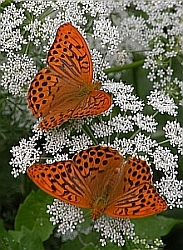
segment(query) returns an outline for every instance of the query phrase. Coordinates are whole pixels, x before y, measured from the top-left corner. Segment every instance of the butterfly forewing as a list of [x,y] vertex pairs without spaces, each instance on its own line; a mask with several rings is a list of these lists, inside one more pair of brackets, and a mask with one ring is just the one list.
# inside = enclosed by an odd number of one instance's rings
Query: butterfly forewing
[[74,85],[75,81],[77,85],[79,83],[91,84],[93,76],[93,68],[92,64],[91,57],[88,47],[84,39],[77,29],[69,23],[64,23],[66,24],[61,25],[57,31],[55,40],[49,51],[47,59],[48,65],[54,69],[58,73],[62,76],[64,80],[69,79]]
[[89,187],[86,185],[85,181],[72,160],[57,162],[50,164],[41,164],[37,163],[28,168],[27,173],[31,180],[40,188],[47,193],[56,198],[71,204],[82,207],[89,208],[89,201],[87,200],[88,196],[90,198],[91,196]]
[[[66,81],[61,84],[59,84],[61,80],[59,76],[53,74],[53,70],[48,67],[43,69],[35,76],[35,77],[30,86],[27,98],[28,103],[28,107],[31,109],[33,114],[37,117],[50,115],[53,116],[60,113],[67,114],[68,116],[69,111],[74,109],[76,105],[76,103],[79,103],[81,99],[77,99],[75,96],[76,91],[76,87],[74,86],[70,86],[70,90],[68,93],[67,85]],[[59,99],[54,97],[59,94]],[[62,106],[60,106],[60,103],[62,103]]]
[[138,186],[143,183],[147,183],[151,184],[152,182],[152,178],[150,166],[147,163],[147,162],[139,158],[133,157],[134,158],[129,158],[126,162],[122,170],[122,174],[123,188],[122,192],[125,193],[133,188]]

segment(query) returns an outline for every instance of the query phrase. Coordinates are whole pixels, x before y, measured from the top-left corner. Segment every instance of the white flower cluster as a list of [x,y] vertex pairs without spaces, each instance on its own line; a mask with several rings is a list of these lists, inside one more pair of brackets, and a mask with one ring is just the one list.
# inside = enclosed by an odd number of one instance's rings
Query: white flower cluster
[[153,91],[151,91],[150,96],[147,97],[148,101],[148,105],[150,105],[152,106],[154,110],[158,110],[161,114],[166,113],[168,113],[170,115],[175,116],[177,115],[177,111],[178,107],[177,106],[174,102],[173,98],[169,98],[171,97],[163,91],[159,91],[155,90]]
[[[26,173],[27,168],[37,161],[39,161],[41,154],[40,148],[37,147],[37,140],[36,136],[32,136],[34,137],[29,138],[29,140],[24,139],[24,138],[20,140],[19,145],[20,146],[13,146],[11,150],[9,151],[11,152],[13,157],[10,162],[10,165],[14,166],[11,173],[15,178],[21,174],[19,173]],[[21,169],[20,167],[21,165]]]
[[181,127],[180,123],[176,121],[167,121],[167,122],[164,128],[163,128],[165,132],[165,137],[169,139],[170,143],[173,147],[175,147],[177,146],[178,153],[182,155],[183,155],[183,127]]
[[[180,60],[183,53],[181,39],[183,7],[183,1],[148,1],[140,0],[110,1],[80,0],[75,1],[63,0],[50,1],[46,0],[26,1],[16,0],[8,6],[2,9],[0,16],[0,49],[1,53],[0,58],[1,85],[14,95],[24,95],[24,90],[36,73],[36,68],[42,68],[42,61],[46,61],[46,53],[49,49],[54,39],[57,28],[65,22],[70,22],[77,27],[88,42],[91,51],[94,68],[94,79],[102,80],[102,89],[111,94],[113,103],[110,109],[100,116],[68,121],[66,126],[43,132],[38,129],[38,124],[34,125],[33,130],[34,135],[27,140],[23,139],[19,142],[19,146],[13,147],[11,151],[12,155],[11,164],[14,177],[26,172],[27,167],[39,160],[42,151],[53,157],[46,162],[51,162],[55,160],[66,160],[70,158],[76,153],[94,144],[108,145],[118,150],[122,154],[140,157],[154,164],[154,170],[161,172],[163,176],[156,183],[156,187],[165,198],[170,207],[182,207],[182,182],[178,177],[179,154],[183,155],[183,129],[181,125],[182,118],[180,114],[180,109],[183,104],[183,82],[178,71],[182,70],[178,61],[173,65],[178,56]],[[107,238],[121,246],[125,243],[123,234],[130,238],[134,237],[133,225],[127,220],[116,220],[103,215],[95,225],[95,229],[101,232],[102,237],[101,242],[105,246]],[[76,225],[82,217],[79,209],[59,201],[55,201],[48,208],[48,213],[52,214],[51,221],[59,226],[59,230],[62,234],[76,229]],[[135,57],[139,54],[145,56],[143,70],[147,72],[147,77],[136,74],[136,68],[133,76],[126,72],[128,83],[110,79],[110,75],[105,75],[102,69],[112,67],[120,61],[116,59],[120,51],[125,51],[125,60],[132,63]],[[177,150],[177,154],[173,153],[168,147],[163,147],[163,143],[168,143]],[[134,87],[130,84],[137,75],[141,79],[135,79]],[[142,95],[147,88],[148,94]],[[43,144],[38,147],[40,140]],[[158,138],[165,138],[163,142]],[[118,73],[118,78],[122,76]]]
[[18,26],[22,25],[26,17],[25,18],[24,10],[20,8],[18,10],[14,4],[10,4],[12,5],[7,6],[1,14],[0,12],[0,21],[1,19],[0,25],[1,29],[0,40],[0,51],[3,52],[8,52],[12,50],[19,51],[22,49],[21,45],[26,43],[26,39],[22,36],[20,27]]
[[[112,22],[109,19],[103,18],[96,21],[95,19],[94,22],[94,33],[93,35],[94,39],[99,39],[101,48],[106,48],[112,55],[114,52],[118,48],[119,38],[119,33],[117,29],[117,28],[112,26]],[[101,32],[102,29],[102,34]],[[112,38],[114,39],[111,39]]]
[[152,241],[153,240],[149,240],[149,243],[148,240],[144,239],[139,239],[138,235],[137,237],[136,235],[132,241],[137,249],[137,246],[139,246],[138,250],[139,249],[150,249],[157,250],[161,249],[164,245],[162,240],[157,238]]
[[107,239],[110,239],[108,240],[115,243],[119,246],[123,246],[125,243],[125,239],[124,241],[123,235],[125,235],[129,238],[133,239],[134,234],[135,236],[134,230],[134,226],[130,221],[129,219],[122,220],[120,219],[114,219],[110,217],[104,216],[102,216],[95,222],[94,227],[97,232],[100,232],[101,236],[100,241],[102,246],[105,246],[106,244]]
[[19,55],[21,54],[16,54],[12,52],[13,53],[8,53],[7,56],[8,57],[7,62],[0,65],[0,69],[3,73],[2,77],[1,82],[5,89],[9,89],[7,90],[14,95],[16,95],[21,96],[21,95],[25,96],[25,92],[23,92],[23,87],[27,86],[27,82],[29,81],[30,83],[32,76],[32,74],[36,74],[37,71],[32,58],[29,58],[27,54]]
[[69,231],[73,232],[76,228],[77,224],[83,222],[83,213],[81,209],[72,205],[68,204],[58,200],[59,199],[54,199],[53,204],[46,207],[48,208],[47,213],[48,213],[52,216],[50,219],[51,222],[52,220],[53,225],[59,224],[58,231],[64,234],[68,231]]
[[177,172],[178,166],[178,156],[172,154],[171,150],[165,147],[158,146],[153,153],[153,161],[156,170],[161,171],[165,174],[164,175],[159,181],[156,181],[156,186],[158,189],[160,194],[166,197],[167,203],[170,209],[171,208],[175,207],[179,208],[183,208],[182,196],[183,198],[183,188],[182,190],[183,185],[183,181],[177,179],[178,171]]

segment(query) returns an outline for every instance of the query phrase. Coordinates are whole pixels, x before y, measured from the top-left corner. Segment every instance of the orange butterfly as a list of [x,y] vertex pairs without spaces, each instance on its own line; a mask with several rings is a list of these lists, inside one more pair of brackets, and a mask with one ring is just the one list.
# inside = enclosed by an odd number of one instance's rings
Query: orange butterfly
[[62,124],[71,118],[82,118],[88,116],[97,115],[107,110],[111,105],[111,97],[103,91],[99,90],[101,86],[101,82],[96,82],[92,83],[93,75],[93,69],[90,52],[84,39],[77,29],[69,23],[65,23],[58,28],[55,39],[48,53],[47,60],[48,67],[46,67],[39,71],[30,85],[27,96],[28,106],[31,110],[34,116],[39,117],[45,117],[39,124],[40,129],[46,130]]
[[156,214],[166,210],[167,205],[164,199],[159,195],[152,182],[152,178],[150,168],[145,161],[135,158],[129,158],[127,162],[124,162],[123,156],[119,154],[117,150],[114,150],[109,147],[97,146],[92,146],[87,149],[82,151],[74,156],[71,160],[56,162],[52,164],[45,164],[37,163],[28,168],[27,173],[31,180],[39,187],[47,193],[54,197],[70,204],[85,208],[92,208],[91,216],[93,220],[98,219],[103,213],[113,217],[126,218],[138,218]]

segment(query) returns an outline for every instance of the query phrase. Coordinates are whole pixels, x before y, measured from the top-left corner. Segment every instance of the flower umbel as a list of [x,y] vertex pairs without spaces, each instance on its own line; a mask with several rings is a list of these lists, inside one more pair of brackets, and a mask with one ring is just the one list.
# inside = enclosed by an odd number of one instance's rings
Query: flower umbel
[[[102,81],[102,89],[110,94],[112,98],[112,104],[109,110],[99,116],[67,121],[63,126],[46,131],[41,131],[36,123],[32,130],[33,135],[27,139],[21,139],[18,146],[11,147],[12,158],[10,162],[14,178],[24,173],[29,166],[39,161],[43,154],[47,156],[46,163],[70,159],[78,152],[92,145],[106,145],[117,150],[126,158],[135,156],[145,160],[151,165],[156,187],[160,195],[164,196],[170,209],[175,207],[182,208],[182,181],[179,175],[181,164],[180,158],[183,153],[183,132],[182,123],[183,89],[182,68],[183,50],[181,33],[183,25],[182,20],[183,3],[179,1],[126,1],[77,1],[71,2],[66,0],[60,1],[39,0],[35,1],[17,1],[1,8],[0,21],[1,30],[0,39],[1,61],[0,65],[1,79],[1,85],[10,93],[24,98],[31,80],[39,70],[45,66],[46,54],[54,40],[57,28],[65,22],[69,22],[79,29],[89,46],[94,67],[94,80]],[[102,216],[93,227],[101,234],[101,244],[105,245],[108,240],[116,243],[120,246],[124,245],[127,238],[131,239],[135,236],[134,227],[130,220],[112,219],[106,216]],[[81,209],[56,200],[48,208],[48,212],[51,216],[51,221],[58,226],[58,232],[65,235],[68,231],[75,232],[83,219]],[[144,62],[142,67],[135,68],[133,63],[143,58]],[[119,63],[118,56],[121,51],[125,51],[121,66],[116,64]],[[105,74],[102,70],[110,67],[110,74]],[[30,117],[30,112],[26,115]]]

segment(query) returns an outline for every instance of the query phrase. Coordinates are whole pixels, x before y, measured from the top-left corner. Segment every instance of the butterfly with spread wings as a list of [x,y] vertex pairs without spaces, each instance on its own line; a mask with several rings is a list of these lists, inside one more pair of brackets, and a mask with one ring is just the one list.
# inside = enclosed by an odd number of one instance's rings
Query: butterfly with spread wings
[[98,115],[107,110],[111,105],[111,99],[110,95],[100,89],[101,87],[101,82],[92,82],[93,78],[93,69],[91,57],[88,47],[84,39],[78,30],[74,26],[69,23],[65,23],[58,28],[55,39],[47,55],[47,62],[48,66],[39,71],[34,78],[30,85],[27,96],[28,106],[32,113],[36,117],[43,117],[43,119],[39,125],[40,129],[47,130],[59,125],[61,125],[69,119],[74,118],[81,118],[94,115]]
[[99,146],[92,146],[85,150],[83,150],[74,156],[71,160],[56,162],[51,164],[37,163],[28,168],[27,173],[31,180],[39,187],[47,193],[54,197],[70,204],[84,208],[92,208],[91,216],[93,220],[98,219],[103,213],[113,217],[124,218],[138,218],[156,214],[166,210],[167,206],[166,202],[158,193],[152,182],[152,177],[150,168],[145,161],[137,158],[136,157],[130,158],[125,162],[123,156],[116,150],[106,147],[97,145]]

